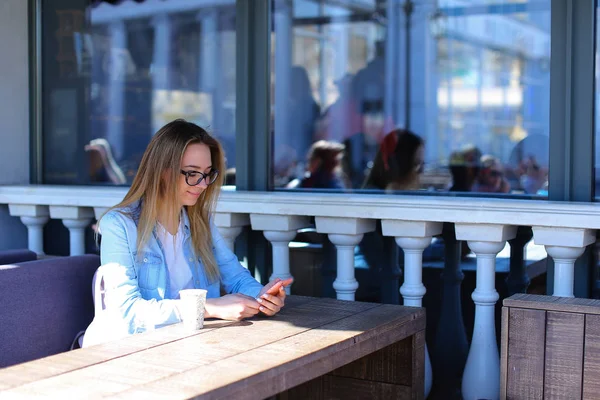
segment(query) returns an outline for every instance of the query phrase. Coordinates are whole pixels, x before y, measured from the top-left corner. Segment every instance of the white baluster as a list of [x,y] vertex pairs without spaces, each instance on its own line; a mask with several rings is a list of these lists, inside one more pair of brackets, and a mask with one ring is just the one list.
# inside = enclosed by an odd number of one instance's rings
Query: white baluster
[[354,251],[355,246],[359,244],[363,237],[364,233],[375,230],[375,221],[353,218],[316,217],[316,225],[318,233],[327,233],[330,240],[336,247],[337,251],[337,275],[335,280],[333,286],[336,291],[338,299],[354,301],[356,291],[359,285],[355,278]]
[[516,236],[516,227],[499,225],[484,225],[456,224],[456,236],[458,240],[467,240],[470,248],[475,254],[477,258],[476,289],[471,296],[476,306],[474,327],[470,350],[463,375],[462,386],[462,392],[464,400],[498,399],[500,395],[500,362],[497,345],[495,325],[495,305],[499,297],[495,287],[496,255],[506,246],[506,241]]
[[[423,238],[397,237],[396,242],[403,250],[405,255],[404,278],[404,282],[400,289],[400,293],[402,294],[405,306],[422,307],[422,299],[426,292],[426,289],[422,282],[422,257],[424,249],[431,244],[432,238],[428,237]],[[426,344],[425,349],[425,398],[429,395],[432,385],[432,368],[428,349]]]
[[396,237],[396,243],[403,249],[405,262],[404,271],[404,282],[400,289],[400,293],[402,294],[405,306],[422,307],[422,299],[426,292],[426,289],[422,282],[422,256],[424,249],[431,243],[432,237],[417,238],[413,237]]
[[[271,280],[276,278],[287,279],[292,277],[290,270],[289,253],[289,243],[296,235],[298,229],[304,228],[310,225],[308,217],[298,216],[269,215],[261,214],[251,214],[250,218],[252,225],[252,229],[263,231],[265,238],[272,243],[273,257],[273,272],[270,278]],[[291,294],[291,286],[286,287],[286,294]]]
[[63,219],[63,225],[69,229],[70,239],[70,256],[81,255],[85,254],[85,230],[90,224],[93,219],[89,218],[87,219]]
[[[404,269],[404,282],[400,288],[400,292],[403,297],[404,306],[422,307],[422,299],[426,292],[426,289],[422,281],[422,268],[423,252],[425,248],[431,244],[432,237],[442,233],[442,224],[434,222],[400,221],[388,220],[382,221],[382,231],[385,236],[395,236],[396,244],[403,249],[405,262]],[[428,349],[426,345],[425,350],[425,380],[424,384],[425,398],[429,395],[432,385],[432,369]]]
[[224,240],[228,248],[232,251],[234,251],[235,242],[236,238],[240,235],[243,229],[242,227],[217,227]]
[[44,255],[43,246],[43,229],[45,225],[49,220],[49,217],[36,217],[22,216],[20,218],[23,223],[27,227],[28,231],[28,246],[29,250],[33,251],[39,255]]
[[92,208],[71,206],[50,206],[50,216],[54,219],[61,219],[64,225],[69,229],[70,239],[70,256],[85,254],[85,230],[90,224],[94,216],[94,212]]
[[9,214],[12,216],[18,216],[21,220],[28,230],[28,249],[40,255],[44,255],[43,244],[43,228],[49,219],[49,211],[48,206],[34,205],[9,204]]
[[354,249],[360,242],[365,234],[350,235],[342,234],[329,234],[328,236],[331,242],[336,246],[337,252],[337,275],[335,280],[333,286],[337,294],[337,299],[354,301],[356,291],[359,286],[358,282],[355,278]]
[[587,246],[595,242],[595,235],[593,230],[586,229],[556,228],[546,227],[533,227],[534,237],[535,244],[544,245],[547,252],[554,260],[554,287],[553,296],[574,297],[574,266],[576,261],[583,253]]
[[[291,231],[264,231],[265,238],[271,242],[273,254],[273,272],[270,278],[272,280],[279,278],[283,280],[291,278],[289,255],[289,243],[296,236],[297,232],[295,229]],[[286,289],[287,294],[291,293],[289,285]]]
[[215,213],[214,222],[230,250],[234,252],[234,246],[236,238],[241,234],[244,226],[250,225],[249,215],[245,214],[223,213]]
[[568,297],[574,297],[574,265],[576,261],[584,252],[585,248],[564,247],[554,246],[546,246],[546,252],[554,259],[554,285],[553,296]]

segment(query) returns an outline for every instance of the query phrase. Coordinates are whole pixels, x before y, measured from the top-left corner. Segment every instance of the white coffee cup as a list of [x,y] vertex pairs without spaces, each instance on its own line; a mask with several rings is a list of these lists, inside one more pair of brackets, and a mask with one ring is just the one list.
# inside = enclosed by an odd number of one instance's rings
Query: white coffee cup
[[205,307],[207,292],[207,290],[201,289],[184,289],[179,291],[181,308],[180,310],[183,322],[184,329],[191,331],[203,329]]

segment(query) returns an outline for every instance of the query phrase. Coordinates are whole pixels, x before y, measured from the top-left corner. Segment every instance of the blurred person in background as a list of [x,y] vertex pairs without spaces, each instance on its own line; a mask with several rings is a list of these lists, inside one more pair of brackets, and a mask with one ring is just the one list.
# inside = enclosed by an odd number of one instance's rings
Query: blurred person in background
[[548,136],[541,134],[533,134],[526,137],[517,143],[512,150],[508,161],[505,167],[506,178],[511,182],[512,189],[520,190],[527,194],[536,194],[543,190],[547,184],[548,176],[549,154],[549,145]]
[[88,144],[84,146],[84,150],[88,153],[89,157],[90,179],[93,182],[102,182],[111,183],[117,185],[123,185],[127,183],[125,176],[123,172],[116,162],[112,154],[111,148],[109,143],[105,138],[92,139]]
[[450,157],[450,164],[449,166],[452,177],[452,185],[449,190],[452,192],[471,192],[481,169],[481,152],[476,146],[470,145],[466,145],[463,149],[453,152]]
[[381,144],[380,149],[375,158],[373,166],[362,188],[369,189],[377,189],[389,191],[414,190],[420,189],[420,175],[423,171],[424,159],[424,142],[419,136],[410,131],[401,129],[397,129],[387,134],[384,138]]
[[345,185],[341,176],[340,162],[345,147],[342,144],[331,141],[321,140],[314,143],[310,148],[307,159],[307,168],[303,177],[299,179],[295,179],[286,186],[288,188],[308,188],[331,189],[344,189]]
[[484,155],[481,159],[481,169],[480,169],[475,183],[473,187],[473,192],[490,193],[510,193],[510,184],[504,176],[503,168],[501,163],[496,157],[489,155]]

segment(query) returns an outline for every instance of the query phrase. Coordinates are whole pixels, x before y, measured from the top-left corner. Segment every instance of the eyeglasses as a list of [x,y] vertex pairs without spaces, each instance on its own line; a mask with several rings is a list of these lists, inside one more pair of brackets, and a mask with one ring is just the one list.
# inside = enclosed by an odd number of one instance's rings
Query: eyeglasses
[[185,179],[186,183],[190,186],[195,186],[200,184],[204,180],[208,186],[215,182],[218,176],[219,172],[217,169],[211,169],[211,171],[205,174],[201,172],[195,171],[188,171],[180,170],[181,174],[185,175]]

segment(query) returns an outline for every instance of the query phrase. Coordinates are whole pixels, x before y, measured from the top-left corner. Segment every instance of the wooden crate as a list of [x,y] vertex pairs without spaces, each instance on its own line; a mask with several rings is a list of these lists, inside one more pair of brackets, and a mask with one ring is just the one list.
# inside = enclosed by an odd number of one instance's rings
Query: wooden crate
[[502,314],[501,357],[501,399],[600,399],[600,300],[566,298],[538,295],[518,294],[504,300]]

